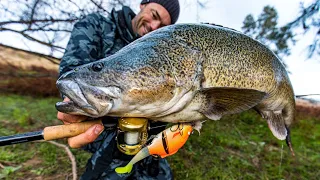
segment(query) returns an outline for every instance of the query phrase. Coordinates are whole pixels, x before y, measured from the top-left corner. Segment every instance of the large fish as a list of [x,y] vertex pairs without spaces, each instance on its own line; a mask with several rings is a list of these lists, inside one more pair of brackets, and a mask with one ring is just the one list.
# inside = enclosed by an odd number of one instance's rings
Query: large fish
[[129,117],[145,117],[151,120],[177,123],[178,122],[199,122],[207,119],[218,120],[224,115],[238,113],[253,108],[266,120],[274,136],[281,140],[289,138],[289,126],[294,119],[295,107],[295,100],[293,90],[285,68],[272,51],[257,41],[237,31],[220,26],[204,24],[178,24],[165,27],[152,32],[133,42],[113,55],[95,62],[81,66],[61,76],[57,82],[57,86],[62,94],[70,98],[71,102],[58,102],[56,106],[57,110],[66,113],[97,117],[106,116]]

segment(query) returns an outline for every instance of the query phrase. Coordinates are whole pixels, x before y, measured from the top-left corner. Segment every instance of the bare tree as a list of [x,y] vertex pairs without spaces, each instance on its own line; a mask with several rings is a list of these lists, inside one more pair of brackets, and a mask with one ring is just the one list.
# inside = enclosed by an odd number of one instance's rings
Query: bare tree
[[[196,13],[195,11],[196,22],[200,23],[201,21],[201,10],[207,9],[208,8],[209,0],[179,0],[180,2],[180,6],[183,7],[188,10],[188,11],[194,8],[196,8]],[[183,3],[183,6],[182,5]]]
[[303,3],[300,4],[301,8],[300,15],[293,21],[287,24],[286,26],[290,29],[301,27],[304,29],[305,33],[309,31],[310,29],[314,28],[316,29],[316,33],[314,36],[313,42],[308,46],[309,53],[308,54],[308,58],[312,57],[316,54],[320,55],[320,0],[313,0],[315,1],[308,6],[306,8]]
[[198,0],[196,0],[196,8],[197,6],[196,16],[197,22],[200,22],[200,10],[202,10],[206,8],[206,3],[207,5],[208,1]]
[[63,53],[65,48],[62,42],[66,40],[70,33],[75,22],[90,13],[97,12],[108,15],[113,8],[128,4],[129,0],[55,0],[12,0],[8,1],[0,1],[0,32],[12,32],[20,35],[26,39],[42,45],[50,49],[50,55],[55,56],[57,52]]
[[269,47],[274,53],[278,55],[281,59],[285,56],[291,55],[290,54],[289,44],[292,40],[293,44],[295,42],[293,38],[294,36],[290,29],[287,27],[278,27],[278,14],[275,8],[270,6],[265,6],[262,12],[256,20],[251,14],[247,15],[243,23],[242,29],[244,33],[258,40]]
[[290,55],[290,48],[289,44],[292,42],[293,44],[297,41],[295,37],[299,35],[294,31],[298,29],[303,29],[305,34],[311,29],[315,30],[314,38],[312,43],[308,47],[308,58],[315,57],[316,55],[320,55],[320,0],[314,0],[310,5],[304,6],[301,2],[301,10],[299,15],[291,22],[283,26],[279,27],[277,23],[278,18],[278,14],[275,8],[270,6],[265,6],[262,12],[256,20],[251,14],[247,15],[243,23],[242,29],[244,33],[262,42],[267,45],[278,55],[282,58],[282,57]]

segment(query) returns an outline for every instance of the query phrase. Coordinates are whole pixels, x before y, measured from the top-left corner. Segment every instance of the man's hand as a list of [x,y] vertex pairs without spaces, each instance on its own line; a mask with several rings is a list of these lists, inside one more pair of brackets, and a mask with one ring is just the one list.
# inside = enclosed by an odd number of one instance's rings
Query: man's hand
[[[100,124],[96,124],[96,125],[91,126],[87,131],[74,137],[68,138],[68,143],[71,148],[79,148],[90,143],[94,141],[104,129],[104,126]],[[63,122],[65,124],[75,123],[83,121],[87,119],[89,117],[83,116],[82,116],[67,114],[60,112],[57,113],[57,118]],[[63,102],[70,101],[70,99],[69,98],[65,98]]]

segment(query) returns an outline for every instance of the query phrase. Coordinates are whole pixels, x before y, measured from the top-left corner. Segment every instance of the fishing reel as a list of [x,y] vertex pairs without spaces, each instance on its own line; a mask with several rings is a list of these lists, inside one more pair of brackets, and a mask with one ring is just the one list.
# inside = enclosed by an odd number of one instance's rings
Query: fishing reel
[[118,121],[117,142],[117,146],[120,151],[125,154],[130,155],[134,155],[138,153],[145,144],[147,141],[148,136],[147,132],[148,128],[148,119],[144,118],[120,118]]

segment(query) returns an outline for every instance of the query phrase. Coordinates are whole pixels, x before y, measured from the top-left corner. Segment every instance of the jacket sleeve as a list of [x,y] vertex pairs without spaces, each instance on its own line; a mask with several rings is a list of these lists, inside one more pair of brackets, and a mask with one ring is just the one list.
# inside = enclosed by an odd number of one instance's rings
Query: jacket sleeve
[[97,13],[93,13],[88,15],[83,19],[77,22],[74,26],[70,39],[68,43],[64,54],[61,60],[59,70],[59,76],[66,72],[71,70],[78,66],[92,62],[103,58],[106,53],[113,47],[114,43],[116,26],[111,20]]

